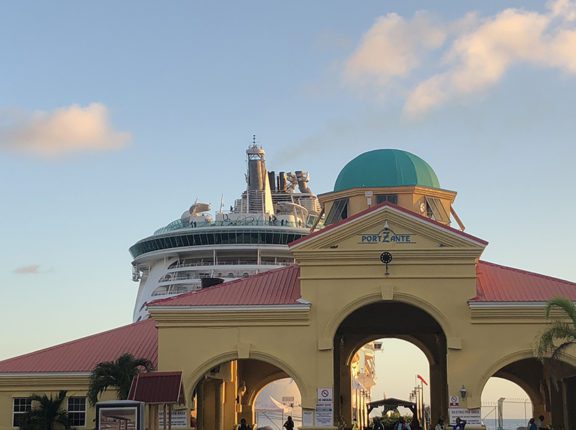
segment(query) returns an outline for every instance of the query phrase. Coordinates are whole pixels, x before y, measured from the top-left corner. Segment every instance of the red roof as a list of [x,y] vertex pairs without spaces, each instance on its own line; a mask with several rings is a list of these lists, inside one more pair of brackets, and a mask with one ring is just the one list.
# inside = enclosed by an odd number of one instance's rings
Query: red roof
[[492,263],[481,261],[477,264],[477,296],[471,301],[480,302],[545,302],[555,297],[564,297],[576,301],[576,283],[527,271],[499,265]]
[[130,400],[141,401],[150,404],[184,404],[184,393],[182,385],[182,371],[176,372],[156,372],[140,373],[133,379],[128,398]]
[[137,358],[144,358],[150,360],[156,368],[157,364],[157,333],[155,320],[145,320],[139,322],[41,350],[20,356],[0,361],[0,373],[52,373],[71,372],[86,373],[91,372],[98,363],[106,361],[113,361],[124,353],[130,353]]
[[282,305],[297,304],[297,300],[301,297],[300,290],[299,275],[300,271],[298,265],[293,265],[269,271],[252,276],[221,284],[197,291],[188,292],[175,297],[158,300],[150,303],[148,307],[161,306],[221,306]]
[[297,244],[308,241],[312,238],[325,233],[340,226],[348,223],[356,219],[375,211],[379,210],[384,207],[389,207],[420,219],[424,221],[435,225],[443,229],[469,239],[471,239],[481,244],[487,245],[488,242],[462,231],[441,223],[402,207],[393,204],[389,202],[384,202],[384,203],[368,208],[349,217],[329,225],[306,236],[300,238],[288,244],[289,248]]

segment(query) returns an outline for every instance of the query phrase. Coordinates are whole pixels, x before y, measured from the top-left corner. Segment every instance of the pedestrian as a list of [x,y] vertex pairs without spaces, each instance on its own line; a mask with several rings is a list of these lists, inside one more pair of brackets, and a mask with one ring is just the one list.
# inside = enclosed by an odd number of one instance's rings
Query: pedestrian
[[411,430],[411,428],[410,426],[406,421],[404,417],[400,417],[399,420],[394,428],[394,430]]
[[535,420],[536,425],[538,430],[547,430],[547,428],[544,423],[545,417],[542,415],[540,415],[537,420]]
[[294,428],[294,423],[291,416],[288,416],[286,421],[283,426],[286,430],[293,430]]
[[374,423],[373,430],[384,430],[384,428],[381,422],[379,417],[375,417],[374,419]]
[[240,420],[240,424],[237,426],[237,430],[251,430],[251,428],[247,423],[245,418],[243,418]]
[[457,417],[456,420],[455,425],[453,425],[453,430],[464,430],[467,422],[459,417]]
[[353,422],[352,426],[352,430],[359,430],[358,424],[356,419],[354,419]]
[[445,430],[444,421],[442,418],[439,418],[437,423],[434,429],[435,430]]
[[536,425],[535,418],[531,418],[528,423],[527,430],[538,430],[537,423]]

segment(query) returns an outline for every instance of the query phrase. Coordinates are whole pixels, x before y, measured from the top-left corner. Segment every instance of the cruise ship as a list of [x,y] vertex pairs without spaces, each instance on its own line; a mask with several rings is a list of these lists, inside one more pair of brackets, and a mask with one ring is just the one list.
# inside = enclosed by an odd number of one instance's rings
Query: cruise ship
[[287,244],[306,235],[321,223],[319,202],[308,186],[309,175],[306,171],[280,172],[268,171],[266,167],[265,151],[254,143],[246,151],[247,162],[246,189],[227,211],[223,211],[221,206],[213,216],[207,203],[196,202],[177,219],[134,244],[130,249],[132,257],[132,277],[139,285],[133,316],[134,322],[148,317],[146,306],[150,301],[176,295],[295,263],[289,251]]

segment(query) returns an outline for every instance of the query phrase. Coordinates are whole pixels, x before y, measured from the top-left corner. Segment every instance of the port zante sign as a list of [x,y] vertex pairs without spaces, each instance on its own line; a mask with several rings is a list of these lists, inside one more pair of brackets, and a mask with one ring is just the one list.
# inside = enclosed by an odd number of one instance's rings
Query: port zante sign
[[387,222],[385,222],[384,227],[380,232],[373,234],[360,234],[360,243],[363,244],[387,243],[408,244],[415,243],[414,236],[408,233],[398,233],[390,229]]

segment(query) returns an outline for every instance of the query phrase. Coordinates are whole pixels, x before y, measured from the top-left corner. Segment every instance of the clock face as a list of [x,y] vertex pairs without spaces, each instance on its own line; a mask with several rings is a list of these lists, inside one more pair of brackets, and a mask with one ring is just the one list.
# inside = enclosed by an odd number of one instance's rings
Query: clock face
[[392,261],[392,257],[391,253],[387,252],[383,252],[380,256],[380,259],[382,263],[387,264],[391,262]]
[[425,213],[426,211],[426,204],[427,203],[423,202],[421,203],[420,204],[420,208],[419,208],[421,213]]

